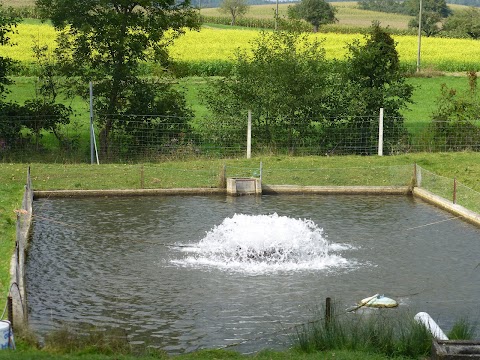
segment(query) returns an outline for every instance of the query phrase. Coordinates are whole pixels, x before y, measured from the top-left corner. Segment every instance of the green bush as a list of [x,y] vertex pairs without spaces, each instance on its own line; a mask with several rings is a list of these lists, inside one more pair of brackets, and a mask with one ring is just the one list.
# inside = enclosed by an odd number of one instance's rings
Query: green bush
[[431,348],[432,336],[424,326],[413,319],[413,315],[396,309],[367,309],[370,311],[351,313],[337,311],[338,307],[334,306],[334,310],[329,323],[322,319],[318,319],[297,327],[294,337],[294,342],[298,348],[305,352],[339,350],[359,351],[382,354],[388,356],[401,356],[414,357],[427,356]]
[[476,326],[468,322],[467,318],[462,318],[457,320],[447,336],[451,340],[473,340],[476,332]]

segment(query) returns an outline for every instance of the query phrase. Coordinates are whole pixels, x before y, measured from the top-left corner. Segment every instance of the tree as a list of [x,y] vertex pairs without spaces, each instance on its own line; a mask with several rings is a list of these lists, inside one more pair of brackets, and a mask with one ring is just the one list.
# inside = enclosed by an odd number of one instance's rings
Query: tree
[[234,26],[238,17],[243,15],[247,13],[249,6],[246,0],[223,0],[220,4],[219,11],[224,12],[222,13],[230,14],[232,20],[231,21],[231,25]]
[[340,107],[344,109],[344,113],[337,116],[350,117],[351,128],[358,132],[354,136],[360,139],[358,143],[358,151],[362,153],[369,152],[369,149],[376,148],[372,145],[376,140],[376,129],[371,127],[371,122],[365,119],[377,118],[380,107],[385,109],[385,113],[393,121],[384,123],[384,137],[387,148],[395,146],[405,133],[402,116],[400,110],[405,107],[407,103],[411,102],[413,87],[405,82],[405,78],[401,69],[395,41],[385,30],[381,28],[379,23],[373,23],[370,32],[365,38],[364,44],[357,40],[348,45],[348,54],[341,82],[343,83],[342,92],[337,98],[343,103]]
[[[100,139],[104,154],[108,154],[108,144],[113,132],[124,127],[133,118],[129,114],[144,115],[138,119],[155,126],[160,115],[174,115],[186,122],[192,113],[185,107],[182,95],[171,88],[170,82],[143,77],[141,67],[144,62],[151,61],[163,66],[168,66],[168,56],[166,45],[184,32],[184,27],[195,28],[199,26],[198,12],[191,8],[188,0],[179,2],[174,0],[139,0],[135,1],[117,0],[94,0],[82,1],[60,0],[37,0],[36,4],[43,17],[51,19],[54,26],[62,32],[57,40],[58,44],[57,56],[62,72],[71,80],[70,86],[83,96],[88,97],[88,84],[91,80],[94,86],[96,118],[101,128]],[[165,101],[165,95],[171,95],[173,101]],[[173,105],[166,109],[165,104]],[[139,101],[143,106],[138,106]]]
[[[422,11],[422,23],[421,30],[427,37],[434,36],[439,33],[440,33],[441,29],[441,22],[442,18],[440,14],[436,12],[430,11]],[[408,27],[414,29],[418,29],[419,26],[418,17],[414,17],[408,22]]]
[[480,9],[475,7],[469,7],[468,9],[455,11],[452,16],[448,17],[445,22],[443,26],[443,30],[448,33],[457,36],[463,37],[467,36],[474,39],[480,39]]
[[443,83],[441,87],[441,93],[437,101],[437,107],[432,116],[432,122],[430,126],[430,132],[433,136],[435,146],[440,146],[440,150],[445,151],[454,151],[471,150],[478,151],[480,147],[480,129],[477,124],[480,111],[480,99],[477,87],[477,75],[475,71],[471,71],[467,73],[469,84],[469,90],[461,92],[453,88],[449,88]]
[[[9,76],[10,73],[16,64],[12,59],[0,56],[0,152],[6,149],[14,142],[17,137],[22,125],[20,116],[21,112],[21,107],[14,103],[5,101],[6,95],[8,91],[7,87],[13,83]],[[11,16],[4,10],[0,2],[0,47],[9,45],[9,34],[13,32],[20,19]]]
[[[441,18],[445,18],[451,15],[451,10],[448,6],[445,0],[422,0],[422,12],[433,12],[439,14]],[[420,2],[420,0],[405,0],[404,4],[406,11],[409,15],[418,17]]]
[[[8,46],[10,39],[9,34],[13,32],[15,27],[19,23],[20,19],[16,17],[9,15],[3,8],[3,6],[0,2],[0,46]],[[6,86],[12,84],[12,80],[8,76],[15,64],[14,60],[1,56],[0,57],[0,101],[5,100],[5,94],[7,90]]]
[[404,5],[403,7],[404,2],[400,0],[359,0],[358,3],[360,9],[365,10],[379,11],[389,13],[405,13]]
[[[422,25],[421,27],[426,36],[433,36],[440,32],[441,28],[440,26],[442,19],[447,17],[451,14],[451,10],[447,5],[446,0],[422,0]],[[414,18],[410,20],[408,26],[411,28],[418,29],[419,23],[418,15],[419,13],[420,0],[406,0],[404,4],[407,14],[414,16]]]
[[312,24],[314,32],[318,32],[319,26],[325,24],[333,23],[337,21],[335,17],[336,12],[336,8],[331,5],[324,0],[302,0],[293,6],[288,6],[288,14],[289,18],[296,19],[303,19]]
[[228,76],[212,84],[205,97],[208,106],[216,116],[214,120],[203,123],[202,127],[209,136],[216,136],[216,140],[223,140],[227,144],[244,137],[246,112],[249,108],[254,115],[255,141],[257,146],[273,146],[280,142],[287,142],[292,146],[299,141],[307,140],[314,127],[314,123],[323,122],[328,116],[334,103],[330,96],[332,76],[330,65],[325,58],[325,52],[319,41],[312,41],[305,35],[279,31],[271,33],[262,32],[260,36],[252,42],[252,53],[240,52],[236,55],[233,72]]

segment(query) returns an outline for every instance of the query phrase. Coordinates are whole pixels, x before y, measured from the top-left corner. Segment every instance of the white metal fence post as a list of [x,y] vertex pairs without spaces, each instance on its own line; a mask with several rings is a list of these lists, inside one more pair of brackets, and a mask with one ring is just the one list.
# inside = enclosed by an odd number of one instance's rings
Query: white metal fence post
[[251,131],[252,121],[251,114],[251,110],[248,110],[248,116],[247,135],[247,159],[250,159],[251,157]]
[[91,81],[90,80],[89,86],[90,98],[90,146],[91,160],[91,164],[94,164],[95,159],[94,156],[94,151],[95,151],[94,147],[94,143],[93,122],[93,85]]
[[90,94],[90,140],[91,164],[94,164],[96,158],[96,163],[99,164],[99,161],[97,148],[94,129],[93,118],[93,84],[90,80],[89,86]]
[[378,154],[379,156],[383,156],[383,127],[384,113],[384,109],[382,108],[380,108],[379,121],[379,126],[378,145]]

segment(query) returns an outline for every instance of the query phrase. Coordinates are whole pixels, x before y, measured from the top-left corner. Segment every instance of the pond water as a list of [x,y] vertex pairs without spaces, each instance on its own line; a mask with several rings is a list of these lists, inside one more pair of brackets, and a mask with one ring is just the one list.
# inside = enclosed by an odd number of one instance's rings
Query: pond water
[[216,348],[234,345],[233,349],[247,353],[266,348],[288,347],[293,326],[310,320],[328,296],[346,307],[356,304],[359,300],[377,293],[396,299],[402,309],[428,312],[446,332],[459,317],[466,317],[478,323],[480,290],[480,230],[420,200],[407,196],[359,196],[280,195],[255,197],[188,196],[67,199],[42,199],[34,202],[34,226],[27,264],[27,290],[30,326],[41,335],[64,324],[89,324],[104,328],[124,328],[131,343],[156,346],[172,354],[187,352],[202,348]]

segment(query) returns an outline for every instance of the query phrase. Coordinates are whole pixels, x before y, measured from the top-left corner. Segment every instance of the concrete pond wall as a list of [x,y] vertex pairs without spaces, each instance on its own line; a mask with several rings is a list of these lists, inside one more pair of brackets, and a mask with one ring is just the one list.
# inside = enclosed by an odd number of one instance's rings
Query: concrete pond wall
[[[250,187],[237,186],[233,179],[227,179],[228,188],[184,188],[162,189],[116,190],[70,190],[34,191],[32,185],[30,177],[30,169],[28,169],[25,191],[22,203],[22,209],[17,210],[17,233],[15,250],[12,256],[10,273],[11,277],[9,296],[10,307],[9,314],[14,327],[28,324],[27,303],[25,285],[25,264],[32,219],[32,204],[34,199],[49,197],[84,197],[151,196],[202,195],[224,194],[230,196],[241,196],[243,190],[250,195],[243,196],[257,196],[263,194],[317,194],[321,195],[336,194],[412,195],[437,206],[475,225],[480,226],[480,215],[417,186],[307,186],[285,185],[271,185],[263,184],[257,179],[253,178],[252,182],[255,186],[254,192]],[[419,179],[413,179],[412,184],[420,184]]]

